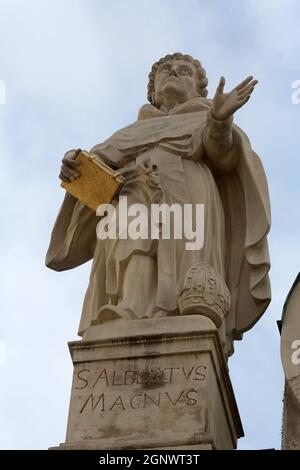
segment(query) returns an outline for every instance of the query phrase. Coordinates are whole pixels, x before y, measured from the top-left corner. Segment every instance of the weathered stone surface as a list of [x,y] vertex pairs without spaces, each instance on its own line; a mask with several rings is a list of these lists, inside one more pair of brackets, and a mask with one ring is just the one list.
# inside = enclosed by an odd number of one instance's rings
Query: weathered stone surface
[[300,277],[299,273],[288,295],[283,311],[282,319],[280,323],[281,333],[281,357],[285,378],[285,385],[282,434],[282,450],[300,450],[300,319],[299,315],[300,297]]
[[[161,316],[201,313],[214,320],[218,328],[222,322],[228,356],[233,353],[233,340],[238,339],[255,324],[270,303],[270,290],[268,272],[270,267],[267,240],[270,223],[270,210],[267,183],[262,164],[243,131],[234,124],[234,113],[246,104],[258,82],[250,75],[230,91],[224,92],[226,78],[222,77],[212,99],[207,98],[208,78],[200,62],[185,54],[175,53],[162,58],[152,66],[148,84],[148,103],[140,109],[137,121],[119,130],[106,140],[92,147],[91,152],[109,167],[123,173],[126,180],[119,194],[112,202],[116,210],[115,227],[123,227],[116,236],[99,236],[98,226],[99,220],[94,211],[67,193],[54,226],[46,259],[47,267],[59,271],[74,268],[93,258],[93,264],[78,333],[81,337],[90,326],[117,319],[133,320]],[[154,237],[145,226],[152,217],[149,212],[154,203],[169,208],[180,205],[180,211],[188,206],[192,210],[184,218],[184,226],[188,222],[189,229],[179,236],[172,223],[163,223],[170,235],[162,236],[163,232]],[[80,149],[65,153],[59,176],[65,184],[80,185]],[[137,203],[142,205],[147,216],[138,223],[137,217],[128,215],[130,208],[136,210]],[[205,207],[204,223],[191,216],[197,204]],[[127,224],[133,221],[143,232],[132,237],[128,233]],[[97,188],[107,201],[106,188]],[[128,211],[122,206],[124,195]],[[186,232],[192,232],[198,226],[191,238]]]
[[206,448],[231,449],[236,447],[237,438],[243,435],[242,428],[217,330],[211,319],[198,315],[164,318],[153,320],[139,320],[130,322],[116,321],[110,324],[90,328],[82,341],[69,343],[74,366],[74,374],[66,441],[60,448],[131,449],[201,449]]
[[[200,62],[185,54],[175,53],[162,58],[152,66],[148,84],[148,103],[140,109],[137,120],[90,149],[95,157],[125,176],[125,181],[119,194],[112,201],[113,216],[108,218],[100,211],[100,221],[93,210],[67,192],[54,226],[46,259],[48,268],[60,271],[74,268],[93,258],[93,263],[78,332],[83,341],[69,343],[74,366],[74,376],[66,441],[62,448],[204,448],[232,449],[243,433],[227,369],[227,359],[234,351],[233,343],[255,324],[270,302],[269,263],[267,236],[270,226],[270,210],[267,183],[260,157],[252,150],[248,137],[234,122],[234,113],[247,103],[258,81],[250,75],[230,91],[225,92],[225,78],[221,77],[213,99],[208,99],[206,72]],[[72,149],[64,155],[59,177],[68,185],[80,177],[80,149]],[[148,222],[153,220],[151,209],[156,205],[170,217],[156,218],[157,234],[148,231]],[[113,229],[98,230],[100,225],[114,220]],[[179,218],[171,224],[171,211],[176,209]],[[193,212],[204,215],[194,221]],[[143,214],[136,214],[137,203]]]

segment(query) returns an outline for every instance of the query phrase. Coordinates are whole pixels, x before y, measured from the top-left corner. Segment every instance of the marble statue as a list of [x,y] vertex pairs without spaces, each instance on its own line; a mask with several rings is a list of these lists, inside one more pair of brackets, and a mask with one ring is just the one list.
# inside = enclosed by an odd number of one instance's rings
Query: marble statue
[[[205,204],[204,244],[200,250],[185,250],[185,239],[97,239],[96,228],[99,219],[94,212],[67,193],[55,223],[46,259],[46,266],[57,271],[71,269],[93,259],[89,283],[84,302],[79,332],[82,337],[90,326],[118,320],[153,319],[162,317],[199,314],[209,317],[218,327],[226,357],[233,352],[233,340],[241,338],[243,333],[252,327],[264,312],[270,302],[269,263],[267,236],[270,226],[270,212],[267,182],[261,161],[253,150],[245,133],[233,123],[234,113],[247,103],[257,83],[251,75],[229,92],[224,92],[225,78],[221,77],[213,99],[208,99],[206,72],[199,61],[178,52],[162,58],[152,66],[148,84],[148,104],[141,106],[137,121],[118,131],[105,141],[95,146],[90,150],[114,169],[119,169],[126,177],[126,182],[113,204],[118,207],[118,196],[127,195],[128,204],[139,203],[149,206],[154,203]],[[62,162],[60,179],[68,182],[81,176],[76,157],[80,149],[66,152]]]
[[284,305],[282,317],[278,324],[281,336],[281,359],[284,371],[285,381],[283,407],[282,440],[282,450],[300,450],[300,320],[299,316],[300,296],[300,272],[296,278],[291,288]]

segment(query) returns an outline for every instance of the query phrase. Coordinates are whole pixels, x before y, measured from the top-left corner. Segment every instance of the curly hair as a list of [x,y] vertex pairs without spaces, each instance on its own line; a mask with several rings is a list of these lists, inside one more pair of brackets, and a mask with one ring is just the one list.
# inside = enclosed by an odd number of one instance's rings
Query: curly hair
[[190,62],[195,66],[198,71],[199,83],[199,96],[203,97],[207,97],[208,92],[207,87],[208,83],[208,79],[206,77],[206,70],[202,67],[201,62],[195,59],[189,55],[177,52],[172,54],[169,54],[162,58],[158,61],[154,63],[152,67],[148,77],[149,79],[147,88],[148,92],[147,97],[149,102],[153,105],[155,105],[155,101],[154,96],[155,91],[154,82],[156,73],[159,66],[165,62],[174,59],[184,60]]

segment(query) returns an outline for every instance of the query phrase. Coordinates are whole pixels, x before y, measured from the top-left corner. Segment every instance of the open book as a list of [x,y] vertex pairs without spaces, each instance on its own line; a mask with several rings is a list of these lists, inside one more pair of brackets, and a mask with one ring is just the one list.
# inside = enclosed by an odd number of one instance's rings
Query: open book
[[62,181],[60,185],[81,202],[95,211],[99,205],[111,202],[120,189],[125,180],[125,178],[106,164],[100,160],[98,156],[82,150],[77,157],[77,159],[80,163],[79,170],[81,174],[78,178],[68,183]]

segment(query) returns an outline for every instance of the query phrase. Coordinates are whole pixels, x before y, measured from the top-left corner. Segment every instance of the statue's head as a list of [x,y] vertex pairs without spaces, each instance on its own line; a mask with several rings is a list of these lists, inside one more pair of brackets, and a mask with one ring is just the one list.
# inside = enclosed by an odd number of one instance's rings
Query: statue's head
[[172,97],[179,102],[183,102],[198,96],[206,97],[208,92],[207,87],[208,81],[206,77],[206,72],[199,61],[188,55],[178,53],[169,54],[153,64],[149,77],[148,88],[148,99],[150,103],[159,108],[163,97],[167,96]]

